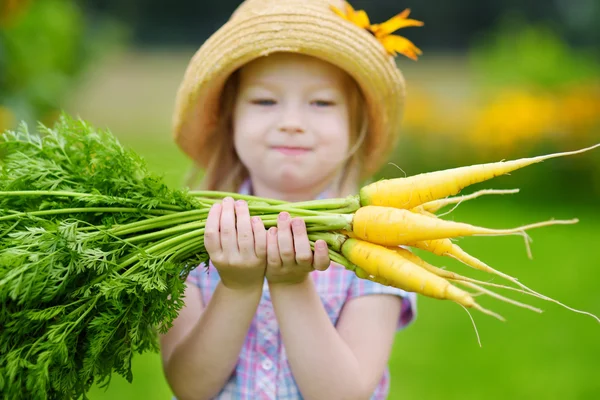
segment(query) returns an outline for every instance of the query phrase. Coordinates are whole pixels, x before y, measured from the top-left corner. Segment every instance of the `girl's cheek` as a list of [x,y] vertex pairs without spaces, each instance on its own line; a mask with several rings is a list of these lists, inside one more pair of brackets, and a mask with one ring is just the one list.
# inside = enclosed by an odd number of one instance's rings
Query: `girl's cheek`
[[233,120],[234,133],[234,137],[241,142],[254,141],[260,138],[268,131],[267,127],[269,124],[268,120],[263,116],[249,114]]
[[323,138],[328,142],[335,142],[341,145],[349,140],[350,134],[350,127],[348,121],[348,117],[340,113],[333,113],[330,115],[323,115],[315,121],[313,125],[315,129],[322,132]]

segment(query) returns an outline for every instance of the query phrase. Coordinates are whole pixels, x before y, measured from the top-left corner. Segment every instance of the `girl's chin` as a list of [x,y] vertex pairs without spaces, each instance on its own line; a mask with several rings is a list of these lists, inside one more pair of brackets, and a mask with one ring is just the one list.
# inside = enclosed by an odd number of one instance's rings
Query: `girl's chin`
[[285,190],[293,191],[302,190],[313,187],[318,184],[320,178],[323,178],[305,169],[297,168],[294,169],[290,168],[280,167],[279,170],[274,170],[275,176],[271,175],[271,181],[273,185]]
[[303,187],[311,184],[314,179],[310,179],[310,176],[306,176],[306,174],[301,171],[277,171],[277,175],[273,177],[273,181],[279,186],[283,188],[294,188]]

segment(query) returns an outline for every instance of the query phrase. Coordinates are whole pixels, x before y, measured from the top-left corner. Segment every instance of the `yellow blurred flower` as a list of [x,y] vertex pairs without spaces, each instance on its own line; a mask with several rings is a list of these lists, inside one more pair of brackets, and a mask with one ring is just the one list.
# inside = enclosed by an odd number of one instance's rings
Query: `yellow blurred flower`
[[559,122],[570,134],[582,137],[594,134],[599,135],[598,130],[600,127],[600,83],[595,84],[589,84],[572,87],[560,97],[560,112],[557,116]]
[[559,106],[553,96],[546,94],[529,92],[521,89],[505,89],[486,106],[482,108],[474,120],[470,138],[480,147],[508,152],[525,143],[530,144],[538,142],[543,139],[543,135],[549,135],[557,131],[557,116],[559,112]]
[[435,115],[437,107],[432,96],[428,96],[423,90],[419,91],[417,87],[414,92],[406,101],[405,110],[403,118],[403,124],[406,129],[417,131],[425,131],[430,130],[430,121]]
[[397,35],[392,35],[396,30],[407,27],[415,27],[424,26],[423,22],[408,18],[411,9],[406,9],[382,24],[371,24],[367,13],[363,10],[356,11],[350,4],[346,2],[345,12],[333,6],[330,7],[339,16],[361,28],[365,29],[376,37],[390,55],[395,56],[398,54],[402,54],[416,61],[418,56],[423,52],[418,48],[409,40],[404,37]]

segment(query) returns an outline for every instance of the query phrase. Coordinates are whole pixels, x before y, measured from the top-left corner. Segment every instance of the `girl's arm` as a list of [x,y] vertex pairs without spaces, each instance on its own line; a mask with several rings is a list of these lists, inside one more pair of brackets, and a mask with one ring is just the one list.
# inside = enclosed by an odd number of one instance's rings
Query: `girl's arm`
[[168,333],[161,337],[163,367],[168,382],[178,400],[195,399],[208,399],[214,397],[223,388],[235,367],[247,333],[261,297],[262,285],[244,289],[229,289],[220,282],[205,309],[202,303],[199,288],[188,285],[185,294],[186,303]]
[[175,321],[174,326],[163,339],[165,373],[168,381],[179,400],[212,398],[223,388],[235,367],[242,347],[261,298],[266,266],[266,231],[260,218],[251,219],[247,203],[243,201],[235,202],[229,197],[212,206],[206,220],[204,243],[212,263],[218,271],[220,280],[208,304],[203,308],[199,289],[189,285],[185,293],[186,305]]
[[308,278],[299,283],[293,284],[270,284],[271,297],[292,372],[302,394],[305,399],[369,399],[380,381],[391,351],[401,309],[401,300],[398,296],[386,295],[371,295],[355,298],[346,303],[338,321],[337,328],[333,326],[314,287],[312,279]]

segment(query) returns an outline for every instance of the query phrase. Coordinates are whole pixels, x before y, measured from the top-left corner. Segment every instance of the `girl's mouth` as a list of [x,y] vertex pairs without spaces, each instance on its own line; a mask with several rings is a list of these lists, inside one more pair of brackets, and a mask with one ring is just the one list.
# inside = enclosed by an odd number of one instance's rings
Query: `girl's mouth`
[[298,155],[302,155],[309,152],[311,150],[307,148],[298,147],[278,146],[274,147],[272,147],[272,149],[281,153],[285,155],[295,156]]

